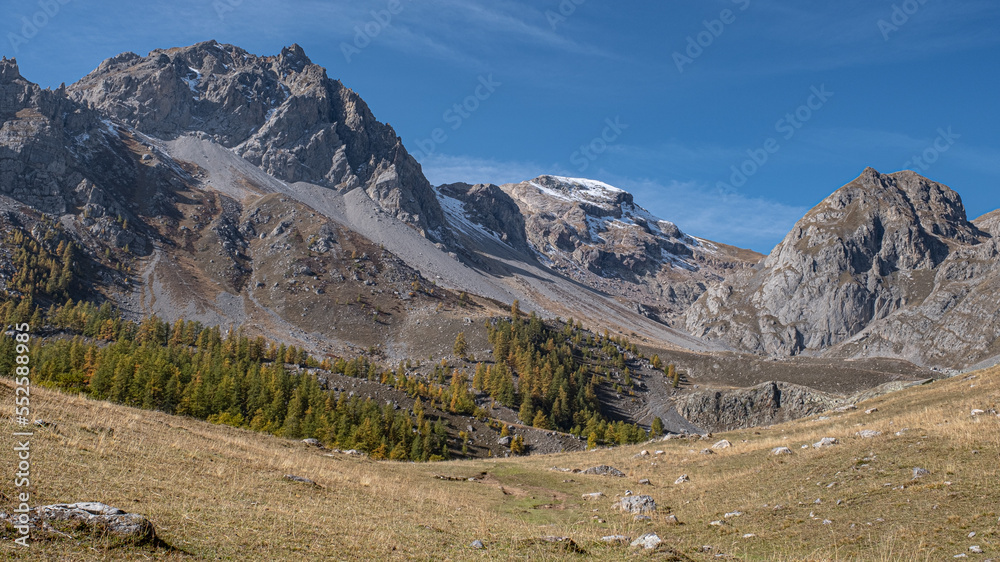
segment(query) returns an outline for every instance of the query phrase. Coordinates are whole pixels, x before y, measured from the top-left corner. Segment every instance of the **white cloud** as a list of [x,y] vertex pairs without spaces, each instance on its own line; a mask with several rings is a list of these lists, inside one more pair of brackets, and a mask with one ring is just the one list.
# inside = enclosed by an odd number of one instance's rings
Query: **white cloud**
[[[351,44],[361,28],[379,29],[377,35],[368,38],[372,44],[410,55],[449,61],[458,65],[482,68],[487,60],[525,46],[579,55],[609,57],[614,56],[590,45],[576,41],[550,29],[544,11],[525,3],[509,1],[492,2],[487,6],[460,0],[403,0],[396,14],[387,12],[388,0],[363,0],[347,3],[324,0],[305,0],[293,7],[276,11],[271,3],[250,0],[236,8],[225,23],[209,17],[193,22],[210,30],[230,27],[230,21],[239,22],[243,29],[249,26],[264,34],[288,35],[293,29],[300,36],[307,29],[312,36],[323,28],[327,40]],[[384,27],[379,21],[389,21]]]
[[488,49],[504,43],[504,52],[512,45],[529,43],[572,54],[609,57],[613,55],[591,45],[578,42],[550,28],[544,11],[529,3],[508,0],[492,2],[487,6],[464,0],[432,0],[414,8],[415,16],[411,22],[439,37],[448,37],[456,43],[464,43],[466,48]]

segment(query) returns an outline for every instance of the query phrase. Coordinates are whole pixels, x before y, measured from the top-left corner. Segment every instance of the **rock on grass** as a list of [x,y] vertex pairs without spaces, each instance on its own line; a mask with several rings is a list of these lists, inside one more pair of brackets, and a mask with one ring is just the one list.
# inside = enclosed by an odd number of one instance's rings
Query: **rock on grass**
[[639,514],[649,512],[656,511],[656,504],[652,497],[647,495],[640,495],[638,496],[627,496],[618,501],[614,506],[615,510]]
[[663,542],[655,533],[649,533],[641,536],[631,543],[631,547],[641,547],[648,550],[655,549],[659,544]]
[[[53,536],[65,536],[66,529],[60,529],[68,526],[71,532],[85,530],[97,536],[107,535],[133,545],[153,544],[157,540],[154,525],[144,516],[128,512],[97,502],[80,502],[69,504],[56,504],[36,507],[27,513],[27,525],[34,536],[47,534],[51,532]],[[22,524],[16,515],[0,514],[0,519],[12,525]]]
[[286,480],[290,481],[309,485],[315,487],[321,487],[320,485],[310,479],[290,474],[286,474],[283,478]]
[[594,466],[583,471],[583,474],[608,476],[621,477],[626,477],[626,474],[618,469],[607,465]]

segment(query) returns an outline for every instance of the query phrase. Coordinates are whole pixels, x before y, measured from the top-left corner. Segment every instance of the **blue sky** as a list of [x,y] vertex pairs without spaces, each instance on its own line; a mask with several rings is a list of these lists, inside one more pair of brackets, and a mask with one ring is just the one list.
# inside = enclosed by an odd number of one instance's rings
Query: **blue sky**
[[516,182],[545,173],[600,179],[633,192],[640,204],[692,234],[767,253],[804,212],[870,165],[886,173],[909,167],[960,192],[972,218],[1000,207],[1000,109],[997,102],[1000,85],[1000,4],[994,0],[839,0],[716,0],[611,2],[607,0],[398,0],[265,2],[252,0],[188,0],[137,2],[45,0],[39,3],[4,1],[2,54],[17,57],[24,76],[47,87],[73,82],[110,56],[215,39],[260,54],[274,54],[293,42],[302,45],[313,61],[362,95],[378,118],[393,125],[432,182]]

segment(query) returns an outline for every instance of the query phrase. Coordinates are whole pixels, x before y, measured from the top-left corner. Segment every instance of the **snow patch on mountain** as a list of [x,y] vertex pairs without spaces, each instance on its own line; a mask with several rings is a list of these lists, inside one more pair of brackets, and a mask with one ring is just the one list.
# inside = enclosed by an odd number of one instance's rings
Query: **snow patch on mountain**
[[595,180],[583,178],[573,178],[558,176],[548,176],[562,183],[583,188],[581,191],[583,195],[588,195],[594,197],[611,199],[611,194],[624,193],[624,190],[603,182]]
[[498,234],[472,221],[469,217],[465,207],[465,203],[459,200],[442,193],[439,188],[434,187],[433,190],[449,224],[452,228],[461,232],[473,238],[482,237],[490,238],[502,244],[509,246]]
[[[614,205],[615,201],[625,194],[624,190],[599,181],[580,178],[570,178],[558,176],[543,176],[528,183],[546,195],[567,202],[584,202],[601,206]],[[549,180],[545,183],[554,183],[560,188],[556,189],[543,185],[536,180]]]
[[194,98],[196,101],[200,100],[200,93],[198,89],[202,78],[201,72],[193,67],[189,67],[189,70],[194,74],[194,78],[190,78],[190,74],[186,77],[181,78],[187,85],[194,94]]

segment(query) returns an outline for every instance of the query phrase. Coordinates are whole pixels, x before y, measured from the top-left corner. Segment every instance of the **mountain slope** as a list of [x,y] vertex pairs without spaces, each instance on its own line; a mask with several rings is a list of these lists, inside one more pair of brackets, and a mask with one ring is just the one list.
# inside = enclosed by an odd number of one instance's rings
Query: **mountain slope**
[[687,313],[686,325],[693,334],[723,341],[739,349],[775,355],[826,352],[837,355],[902,357],[922,364],[941,367],[958,367],[972,364],[998,352],[996,340],[1000,335],[997,300],[986,297],[995,288],[998,271],[996,237],[988,230],[996,225],[989,217],[977,224],[967,220],[960,196],[952,190],[909,171],[883,175],[871,168],[813,208],[755,270],[736,274],[709,290]]

